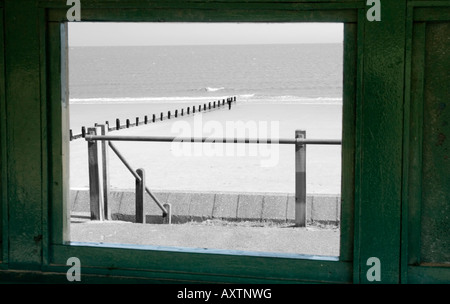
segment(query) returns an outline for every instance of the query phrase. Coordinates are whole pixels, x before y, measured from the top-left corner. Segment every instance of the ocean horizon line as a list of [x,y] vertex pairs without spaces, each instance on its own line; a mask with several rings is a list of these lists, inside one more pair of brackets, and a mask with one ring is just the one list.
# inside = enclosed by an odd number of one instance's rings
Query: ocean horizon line
[[343,45],[343,42],[297,42],[293,43],[239,43],[233,44],[227,43],[219,44],[221,43],[213,44],[160,44],[138,45],[69,45],[69,48],[76,48],[95,47],[102,48],[107,47],[105,48],[116,47],[214,47],[218,47],[231,46],[229,47],[238,46],[283,46],[288,45],[286,46],[303,45]]

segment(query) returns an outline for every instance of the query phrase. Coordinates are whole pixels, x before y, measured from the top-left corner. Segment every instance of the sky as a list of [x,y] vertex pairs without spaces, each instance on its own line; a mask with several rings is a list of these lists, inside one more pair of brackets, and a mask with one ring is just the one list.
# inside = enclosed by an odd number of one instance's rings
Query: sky
[[139,45],[143,46],[150,45],[207,45],[216,44],[220,45],[227,44],[274,44],[309,43],[343,43],[343,24],[339,23],[135,23],[69,22],[69,46],[120,46],[127,45],[132,46]]

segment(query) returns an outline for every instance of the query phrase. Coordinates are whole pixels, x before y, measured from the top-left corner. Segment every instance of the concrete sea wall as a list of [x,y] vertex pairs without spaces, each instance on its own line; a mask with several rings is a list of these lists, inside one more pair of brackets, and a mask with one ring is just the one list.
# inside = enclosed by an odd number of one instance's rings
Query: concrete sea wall
[[[201,221],[209,219],[220,219],[232,221],[256,221],[293,222],[295,213],[295,198],[293,193],[259,193],[225,192],[201,192],[179,191],[152,191],[161,204],[170,203],[172,207],[172,223],[183,223],[191,221]],[[338,225],[340,220],[340,196],[323,194],[307,195],[307,222],[314,222]],[[135,193],[130,191],[113,190],[110,194],[110,209],[113,220],[134,221],[135,217]],[[71,190],[71,216],[88,216],[90,211],[88,190]],[[162,212],[150,196],[146,195],[144,205],[147,223],[162,223]]]

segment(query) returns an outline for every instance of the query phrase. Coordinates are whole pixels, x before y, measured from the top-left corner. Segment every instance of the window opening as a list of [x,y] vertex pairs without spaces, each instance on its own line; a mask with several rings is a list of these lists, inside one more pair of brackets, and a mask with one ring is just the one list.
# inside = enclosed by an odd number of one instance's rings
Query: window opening
[[[296,146],[291,144],[211,143],[212,138],[295,139],[297,130],[305,130],[307,139],[340,141],[342,136],[343,24],[312,23],[255,24],[249,23],[204,24],[190,23],[69,23],[69,63],[70,145],[71,241],[133,244],[169,247],[200,248],[309,255],[339,256],[340,193],[341,185],[341,148],[340,144],[306,145],[306,227],[296,226]],[[103,125],[109,136],[207,138],[206,143],[173,142],[111,141],[112,146],[105,145],[108,152],[107,174],[109,178],[108,204],[96,212],[111,220],[92,221],[92,171],[102,175],[102,141],[89,141],[99,149],[98,169],[92,169],[88,156],[88,138],[95,127],[99,136]],[[136,224],[136,175],[141,167],[146,177],[142,190],[145,224]],[[161,215],[169,205],[171,216],[171,225]],[[100,189],[100,201],[104,199]],[[97,177],[101,188],[102,179]]]

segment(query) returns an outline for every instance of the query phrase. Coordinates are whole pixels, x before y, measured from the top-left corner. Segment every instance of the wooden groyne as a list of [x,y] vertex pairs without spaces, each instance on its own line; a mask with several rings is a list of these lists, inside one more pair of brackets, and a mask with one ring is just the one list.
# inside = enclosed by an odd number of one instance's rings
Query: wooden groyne
[[[158,114],[154,114],[146,115],[143,118],[137,117],[131,120],[129,119],[122,120],[122,121],[118,118],[116,119],[114,124],[111,125],[109,121],[106,121],[105,124],[108,128],[108,132],[140,126],[163,121],[195,114],[198,113],[214,111],[214,110],[227,109],[231,108],[232,103],[236,103],[236,96],[235,96],[224,99],[216,100],[211,102],[195,105],[189,106],[185,108],[177,109],[173,112],[172,111],[162,112]],[[74,135],[72,129],[70,129],[70,141],[75,140],[81,138],[85,138],[87,128],[83,125],[81,128],[81,133]],[[125,120],[125,124],[121,123]],[[94,125],[97,126],[98,122]]]

